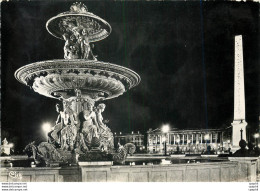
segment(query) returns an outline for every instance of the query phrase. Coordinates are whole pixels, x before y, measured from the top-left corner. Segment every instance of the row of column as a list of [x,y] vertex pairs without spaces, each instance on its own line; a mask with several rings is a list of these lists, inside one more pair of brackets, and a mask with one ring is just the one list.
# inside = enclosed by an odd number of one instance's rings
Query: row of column
[[[173,145],[177,145],[177,143],[183,145],[184,145],[185,141],[185,136],[188,136],[188,134],[173,134],[173,137],[171,136],[172,134],[167,134],[167,143],[170,144],[172,143],[172,137],[173,139]],[[186,145],[188,142],[188,140],[190,140],[190,144],[197,144],[197,142],[202,143],[205,138],[204,139],[205,134],[191,134],[191,139],[187,139],[189,138],[187,137]],[[158,141],[161,145],[163,142],[162,140],[165,135],[155,135],[156,136],[156,140],[155,141],[157,145]],[[210,133],[208,139],[209,143],[213,143],[213,133]],[[215,137],[216,135],[214,143],[217,143],[218,137],[218,133],[214,133]],[[196,140],[196,142],[193,141]]]

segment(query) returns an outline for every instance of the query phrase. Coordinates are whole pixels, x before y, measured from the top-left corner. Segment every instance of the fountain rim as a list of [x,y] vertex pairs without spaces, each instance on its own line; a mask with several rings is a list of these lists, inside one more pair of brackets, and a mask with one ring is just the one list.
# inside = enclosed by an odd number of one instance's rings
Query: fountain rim
[[71,16],[81,16],[90,17],[100,21],[106,26],[107,26],[109,30],[107,34],[108,35],[105,35],[97,40],[91,40],[91,42],[96,42],[104,39],[110,35],[112,31],[112,28],[109,23],[100,17],[90,12],[84,13],[76,13],[64,12],[62,13],[61,13],[49,19],[46,23],[46,28],[49,33],[53,36],[59,39],[64,40],[63,38],[58,36],[52,32],[50,30],[48,27],[53,20],[54,22],[54,20],[62,17]]
[[[112,69],[116,67],[119,70],[125,71],[129,74],[136,79],[136,81],[129,89],[138,85],[141,81],[141,77],[134,71],[126,67],[115,64],[114,64],[107,62],[90,60],[80,59],[74,59],[70,60],[62,59],[54,59],[52,60],[40,61],[31,63],[23,66],[17,69],[14,74],[14,77],[21,83],[28,86],[24,79],[22,80],[20,77],[24,71],[25,70],[31,67],[34,67],[41,64],[45,64],[54,65],[54,67],[51,69],[55,69],[55,63],[56,64],[66,64],[64,63],[73,64],[83,64],[87,65],[91,63],[96,64],[100,64],[109,67],[106,67]],[[78,68],[69,67],[65,67],[62,69],[76,69]],[[107,70],[116,73],[116,71]],[[96,70],[100,69],[97,66]],[[56,67],[57,70],[60,67]],[[44,71],[48,69],[46,69],[41,70]],[[124,76],[128,78],[128,77],[124,75]],[[119,74],[122,75],[124,74]]]

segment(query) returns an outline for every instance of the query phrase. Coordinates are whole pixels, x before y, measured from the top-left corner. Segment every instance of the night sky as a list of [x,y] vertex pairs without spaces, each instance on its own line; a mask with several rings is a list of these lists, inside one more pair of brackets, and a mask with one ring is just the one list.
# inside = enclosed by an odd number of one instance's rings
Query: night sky
[[[233,121],[234,91],[234,35],[243,34],[245,81],[246,111],[246,121],[251,132],[255,132],[258,128],[259,104],[259,37],[259,5],[255,3],[227,3],[171,2],[93,2],[84,2],[90,11],[109,22],[112,28],[112,34],[104,40],[96,43],[93,52],[98,55],[98,60],[112,63],[127,67],[138,73],[142,79],[140,84],[121,96],[111,100],[103,101],[107,106],[103,115],[104,119],[109,119],[109,126],[113,132],[121,132],[128,133],[132,131],[144,133],[150,128],[158,128],[164,123],[169,123],[172,128],[185,129],[203,129],[229,127]],[[2,20],[2,69],[2,89],[1,94],[2,98],[1,135],[2,139],[6,137],[9,142],[14,142],[17,150],[21,149],[32,140],[43,141],[45,137],[40,126],[45,122],[55,123],[56,117],[55,104],[58,100],[47,98],[36,93],[28,87],[18,82],[14,77],[14,72],[19,68],[32,62],[63,58],[63,51],[64,41],[58,39],[49,34],[45,27],[47,20],[59,13],[69,10],[71,2],[61,3],[55,2],[23,2],[9,3],[2,2],[1,6]]]

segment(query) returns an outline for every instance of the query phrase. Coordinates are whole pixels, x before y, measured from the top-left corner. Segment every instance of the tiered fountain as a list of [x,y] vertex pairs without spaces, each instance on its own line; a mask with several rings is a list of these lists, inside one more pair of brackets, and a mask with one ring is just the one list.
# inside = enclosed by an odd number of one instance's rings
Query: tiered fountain
[[113,140],[113,134],[103,120],[101,113],[105,110],[105,104],[100,104],[95,107],[95,102],[118,97],[128,90],[139,84],[140,78],[138,74],[127,68],[117,65],[100,61],[93,55],[90,43],[99,41],[107,37],[111,32],[111,26],[106,21],[90,12],[88,10],[86,6],[80,3],[74,3],[67,12],[61,13],[47,21],[46,26],[49,33],[55,37],[65,41],[64,50],[64,59],[51,60],[38,62],[27,65],[20,68],[15,72],[16,79],[22,83],[32,88],[35,92],[48,97],[57,99],[63,103],[55,105],[59,116],[53,129],[48,135],[48,143],[42,143],[36,147],[34,142],[29,144],[25,150],[34,150],[33,154],[36,159],[40,157],[48,161],[69,161],[72,152],[81,154],[83,160],[103,160],[107,155],[103,153],[110,153],[114,149]]

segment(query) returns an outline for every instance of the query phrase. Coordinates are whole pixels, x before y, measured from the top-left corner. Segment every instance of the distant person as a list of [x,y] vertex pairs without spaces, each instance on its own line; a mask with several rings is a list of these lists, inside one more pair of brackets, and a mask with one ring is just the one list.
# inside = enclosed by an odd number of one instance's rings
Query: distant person
[[249,155],[249,153],[247,149],[246,148],[247,144],[245,140],[241,139],[239,143],[239,145],[241,148],[235,152],[232,156],[235,157],[248,157]]

